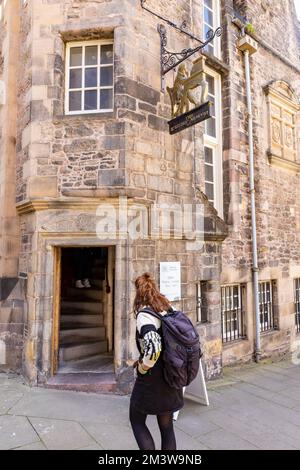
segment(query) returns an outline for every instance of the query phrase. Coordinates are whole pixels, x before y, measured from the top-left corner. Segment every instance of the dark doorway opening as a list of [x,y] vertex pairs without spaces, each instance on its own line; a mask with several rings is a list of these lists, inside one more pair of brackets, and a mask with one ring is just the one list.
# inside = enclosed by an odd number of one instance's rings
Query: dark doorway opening
[[113,321],[114,316],[113,305],[114,269],[112,251],[113,247],[79,247],[77,248],[62,248],[61,252],[60,307],[58,365],[57,374],[70,374],[74,375],[78,373],[114,373],[114,360]]

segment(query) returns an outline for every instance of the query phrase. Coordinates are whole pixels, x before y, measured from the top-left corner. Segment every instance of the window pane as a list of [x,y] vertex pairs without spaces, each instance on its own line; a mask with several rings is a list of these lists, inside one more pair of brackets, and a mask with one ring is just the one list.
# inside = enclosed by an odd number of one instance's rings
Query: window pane
[[111,86],[113,83],[113,67],[101,67],[100,72],[100,85],[103,86]]
[[213,164],[213,152],[212,148],[206,147],[204,148],[205,154],[205,162],[208,163]]
[[98,46],[87,46],[85,49],[85,65],[97,65],[98,61],[97,58]]
[[239,308],[239,291],[238,286],[234,286],[233,289],[233,307],[235,308]]
[[207,165],[205,165],[205,180],[208,182],[212,182],[212,184],[214,180],[213,171],[213,166]]
[[84,105],[84,109],[87,110],[96,110],[97,108],[97,91],[95,90],[87,90],[89,91],[85,91]]
[[212,9],[213,9],[213,3],[212,5],[213,0],[204,0],[205,7],[206,6],[207,6]]
[[81,110],[81,91],[72,91],[70,92],[69,93],[69,110],[72,111],[77,111]]
[[210,107],[210,112],[211,116],[215,117],[215,99],[212,95],[208,95],[208,100],[212,103]]
[[82,47],[71,47],[70,50],[70,66],[78,66],[82,65]]
[[206,129],[206,134],[212,137],[216,137],[216,125],[215,118],[211,118],[205,121],[206,123],[205,127]]
[[208,25],[212,26],[213,24],[213,15],[212,10],[211,12],[208,8],[204,8],[204,20]]
[[204,50],[205,50],[210,54],[214,55],[214,48],[212,44],[210,43],[206,46],[205,46]]
[[205,189],[206,195],[209,200],[213,202],[214,200],[214,185],[210,183],[206,183],[205,185]]
[[206,74],[206,80],[208,83],[208,88],[209,94],[214,95],[215,95],[215,88],[214,81],[214,77],[213,77],[208,74]]
[[70,88],[81,88],[82,86],[82,69],[80,68],[78,69],[70,69]]
[[[211,36],[211,32],[208,36],[208,32],[212,30],[212,27],[204,23],[204,39],[207,40],[209,35],[210,38]],[[206,48],[212,44],[213,43],[209,43],[207,47],[206,45]]]
[[102,45],[101,48],[101,63],[104,64],[112,64],[113,62],[113,45],[111,44],[109,45]]
[[103,109],[112,109],[113,107],[113,90],[111,89],[105,89],[100,91],[100,108]]
[[97,68],[86,68],[85,71],[85,87],[96,87],[97,85]]

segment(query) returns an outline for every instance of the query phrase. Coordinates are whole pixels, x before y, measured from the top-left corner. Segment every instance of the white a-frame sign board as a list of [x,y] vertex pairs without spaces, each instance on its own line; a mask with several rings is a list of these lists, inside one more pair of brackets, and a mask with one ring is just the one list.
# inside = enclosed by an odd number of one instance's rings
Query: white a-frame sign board
[[[200,361],[199,370],[196,378],[193,380],[191,384],[183,389],[184,397],[191,400],[203,405],[209,406],[209,402],[208,397],[205,380],[201,359]],[[173,414],[173,420],[176,421],[180,412],[178,411]]]

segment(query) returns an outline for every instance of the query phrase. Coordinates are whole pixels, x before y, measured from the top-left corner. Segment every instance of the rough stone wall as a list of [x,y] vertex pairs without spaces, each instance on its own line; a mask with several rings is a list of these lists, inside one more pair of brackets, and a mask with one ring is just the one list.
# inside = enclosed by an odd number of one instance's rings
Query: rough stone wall
[[0,81],[4,92],[0,106],[0,247],[0,370],[19,370],[21,363],[23,344],[23,314],[24,292],[23,284],[18,278],[19,228],[15,205],[15,167],[16,153],[15,149],[16,133],[16,79],[18,71],[18,36],[19,32],[18,11],[18,2],[12,0],[12,2],[0,2]]
[[[282,80],[289,83],[299,98],[299,72],[300,68],[299,51],[299,26],[292,1],[260,2],[261,1],[233,2],[235,7],[250,20],[255,29],[254,36],[258,41],[259,50],[250,57],[254,126],[254,151],[258,244],[259,280],[277,280],[279,323],[280,331],[262,335],[262,349],[264,355],[279,354],[289,350],[294,337],[294,329],[293,278],[300,275],[299,224],[299,174],[272,166],[268,163],[267,152],[269,145],[269,138],[266,97],[262,88],[276,80]],[[224,362],[230,363],[239,360],[250,360],[253,349],[252,291],[251,274],[252,257],[249,185],[247,113],[245,89],[245,74],[242,53],[234,49],[238,36],[238,29],[231,25],[230,31],[232,52],[228,52],[231,67],[224,93],[230,106],[228,125],[224,127],[224,178],[225,218],[229,224],[229,236],[222,245],[223,259],[222,283],[246,282],[248,291],[247,302],[248,340],[236,345],[226,346],[223,356]]]
[[[70,189],[96,189],[105,186],[121,186],[125,184],[140,189],[149,188],[149,194],[158,187],[158,176],[160,176],[159,187],[169,193],[190,196],[192,156],[184,156],[192,135],[188,130],[183,138],[172,139],[180,156],[175,159],[172,140],[167,134],[166,120],[170,114],[169,99],[160,92],[159,39],[156,29],[157,21],[149,13],[142,11],[137,1],[119,2],[51,2],[41,7],[40,2],[28,2],[24,8],[23,19],[24,42],[28,47],[21,52],[24,66],[23,93],[30,82],[32,87],[21,107],[24,117],[20,125],[21,147],[19,151],[18,202],[32,196],[58,196]],[[113,33],[115,44],[115,113],[99,117],[77,116],[64,117],[64,63],[65,42],[70,40],[112,37]],[[180,21],[183,15],[192,18],[188,2],[177,2],[175,8],[168,7],[175,20]],[[185,47],[188,43],[185,37],[169,30],[170,46],[180,48]],[[30,16],[34,32],[32,42],[28,29]],[[125,169],[125,152],[133,157],[127,160]],[[30,116],[30,127],[26,125],[28,112]],[[180,189],[177,180],[182,180]]]
[[[251,73],[253,98],[260,275],[262,279],[278,279],[278,307],[281,313],[281,331],[270,334],[263,339],[264,354],[287,350],[292,339],[292,277],[299,275],[299,176],[269,166],[267,162],[265,99],[262,88],[271,80],[282,78],[298,90],[299,44],[297,26],[291,0],[269,1],[222,1],[222,71],[224,218],[229,227],[229,236],[222,247],[222,266],[220,244],[227,231],[199,190],[203,188],[203,124],[172,137],[168,134],[167,121],[170,115],[170,106],[167,94],[161,92],[159,53],[160,47],[157,26],[159,20],[142,10],[138,0],[90,0],[29,0],[22,4],[20,43],[20,71],[18,83],[17,182],[17,202],[20,208],[27,201],[64,201],[68,198],[80,199],[81,203],[91,198],[115,197],[121,194],[141,199],[145,202],[188,203],[197,200],[204,204],[209,227],[213,235],[207,242],[202,253],[186,253],[183,241],[160,242],[148,241],[133,244],[133,276],[148,268],[156,272],[159,260],[181,260],[183,268],[183,299],[181,307],[191,316],[195,315],[195,284],[199,279],[208,281],[209,322],[199,326],[206,354],[207,376],[214,377],[221,371],[220,306],[220,290],[219,275],[222,268],[221,283],[245,282],[247,286],[247,314],[248,340],[224,347],[223,359],[225,363],[250,359],[253,352],[253,314],[251,283],[251,242],[247,118],[243,56],[236,48],[239,32],[230,21],[236,7],[252,21],[257,37],[278,51],[277,55],[261,44],[258,51],[251,59]],[[64,116],[65,45],[68,41],[113,38],[115,50],[115,112],[99,115]],[[21,250],[19,272],[28,279],[28,337],[26,357],[41,363],[41,355],[47,355],[51,317],[48,303],[46,332],[42,333],[43,308],[40,300],[38,263],[41,255],[41,233],[54,214],[50,209],[41,215],[21,213]],[[201,36],[202,20],[202,2],[181,0],[148,0],[147,5],[180,24],[184,20],[193,33]],[[168,27],[168,49],[179,50],[191,46],[191,40]],[[72,209],[58,211],[60,223],[50,230],[62,235],[72,227]],[[167,75],[167,84],[173,84],[173,73]],[[283,61],[278,54],[293,63],[294,67]],[[215,60],[211,59],[210,66],[219,69]],[[81,237],[87,236],[80,227]],[[46,343],[42,342],[43,333],[47,339]],[[38,342],[39,358],[35,351]]]
[[[219,375],[221,368],[221,348],[219,314],[220,294],[217,287],[220,273],[220,243],[225,236],[226,228],[206,199],[196,188],[200,183],[202,152],[202,126],[197,126],[197,152],[194,145],[194,131],[190,129],[173,138],[168,134],[167,124],[170,114],[170,104],[166,93],[161,93],[160,64],[160,45],[157,30],[158,20],[142,10],[138,0],[113,1],[54,1],[28,0],[22,11],[21,62],[24,67],[21,72],[19,94],[18,166],[17,201],[21,212],[22,248],[20,259],[20,271],[27,279],[28,327],[26,331],[25,362],[26,375],[32,382],[36,380],[36,367],[43,374],[48,374],[51,325],[51,290],[53,274],[41,272],[39,266],[45,263],[46,251],[40,251],[46,231],[63,235],[72,231],[74,214],[69,208],[57,212],[58,220],[53,226],[53,209],[36,215],[23,212],[27,201],[52,201],[56,199],[77,198],[83,203],[91,198],[113,197],[122,194],[138,198],[146,203],[157,202],[176,204],[199,202],[205,206],[206,230],[212,240],[204,246],[203,253],[186,253],[185,242],[173,240],[167,242],[149,241],[133,244],[135,255],[133,276],[144,271],[149,264],[158,276],[159,261],[178,259],[183,263],[183,299],[180,306],[195,318],[195,284],[200,279],[207,279],[210,283],[208,297],[211,303],[209,309],[210,323],[200,328],[205,352],[207,377]],[[115,51],[115,112],[98,115],[64,116],[65,62],[65,43],[72,40],[87,40],[95,38],[113,38]],[[188,27],[200,35],[202,9],[201,2],[190,3],[183,0],[170,2],[149,2],[149,6],[180,23],[185,19]],[[168,27],[169,48],[179,50],[191,45],[189,39]],[[131,359],[130,346],[133,342],[133,334],[127,346],[127,312],[122,303],[124,343],[121,358],[123,362]],[[167,84],[173,84],[173,75],[168,74]],[[191,4],[198,13],[192,16]],[[86,236],[84,230],[80,229],[83,241]],[[69,235],[70,244],[74,235]],[[87,210],[85,217],[90,218]],[[42,291],[43,284],[47,292]]]
[[[205,373],[208,379],[212,379],[218,376],[222,372],[221,350],[222,346],[221,339],[221,327],[219,319],[220,311],[220,296],[219,281],[221,265],[220,264],[220,243],[214,242],[206,242],[198,252],[187,251],[186,242],[181,240],[151,241],[142,240],[135,243],[132,252],[132,275],[133,279],[142,272],[146,270],[155,273],[156,279],[159,279],[159,263],[162,261],[181,261],[181,288],[182,302],[174,302],[174,307],[181,309],[188,314],[194,323],[196,323],[196,307],[195,303],[196,293],[196,280],[200,279],[207,282],[207,286],[206,299],[208,307],[207,316],[208,314],[209,323],[198,324],[198,328],[201,339],[201,345],[204,356]],[[131,333],[133,337],[134,332],[135,322],[131,314]],[[135,356],[133,344],[130,350],[132,357]]]
[[32,16],[31,11],[28,4],[24,2],[21,10],[20,21],[20,39],[19,43],[20,53],[20,58],[17,97],[18,95],[17,117],[17,129],[16,144],[17,156],[16,179],[16,201],[22,200],[26,198],[27,185],[26,168],[29,164],[29,143],[24,144],[22,132],[29,125],[30,119],[30,106],[28,100],[28,96],[30,93],[32,82],[32,78],[31,74],[32,66],[31,45],[30,40]]

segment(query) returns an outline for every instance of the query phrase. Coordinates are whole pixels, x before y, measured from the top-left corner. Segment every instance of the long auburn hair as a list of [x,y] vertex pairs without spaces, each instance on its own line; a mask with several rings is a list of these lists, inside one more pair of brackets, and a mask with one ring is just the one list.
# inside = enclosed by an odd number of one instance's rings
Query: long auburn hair
[[171,307],[171,306],[168,300],[164,295],[159,292],[157,285],[153,277],[147,272],[136,278],[135,283],[136,293],[133,305],[135,316],[143,306],[148,306],[156,312],[168,311]]

